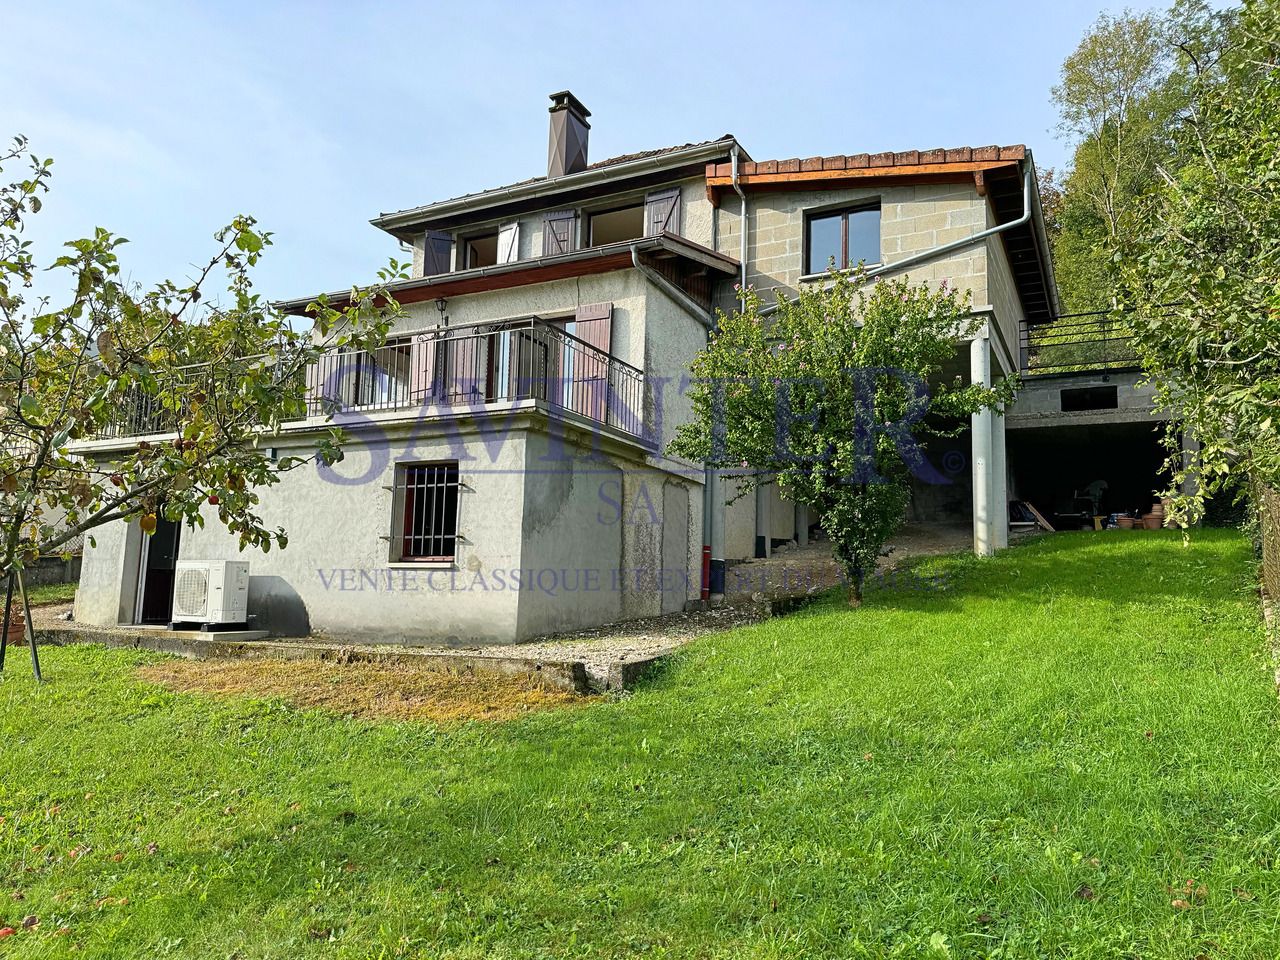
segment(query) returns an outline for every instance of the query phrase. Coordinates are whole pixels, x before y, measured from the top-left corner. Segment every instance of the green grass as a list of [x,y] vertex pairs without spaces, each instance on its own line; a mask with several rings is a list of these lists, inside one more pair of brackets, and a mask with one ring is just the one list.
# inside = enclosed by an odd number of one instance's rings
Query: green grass
[[453,728],[359,722],[263,701],[215,700],[166,693],[133,678],[142,654],[87,648],[46,650],[47,686],[35,689],[24,662],[10,661],[0,688],[0,920],[37,914],[41,925],[0,942],[0,957],[240,957],[1010,957],[1274,957],[1280,940],[1280,735],[1247,543],[1236,533],[1204,532],[1187,548],[1169,533],[1060,534],[985,561],[954,557],[929,560],[918,572],[947,578],[943,592],[879,589],[857,614],[832,601],[792,617],[699,640],[631,698],[499,724]]
[[[28,587],[28,600],[33,607],[74,601],[78,583],[49,584]],[[0,603],[4,602],[0,598]]]

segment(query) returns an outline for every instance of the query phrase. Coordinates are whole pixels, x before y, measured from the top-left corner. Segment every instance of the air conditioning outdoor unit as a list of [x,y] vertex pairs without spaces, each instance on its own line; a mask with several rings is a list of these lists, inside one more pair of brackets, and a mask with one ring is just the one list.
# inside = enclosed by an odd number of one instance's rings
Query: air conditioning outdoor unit
[[219,561],[179,560],[176,564],[171,619],[173,623],[201,623],[204,629],[217,625],[242,624],[247,622],[247,601],[249,578],[249,563],[245,561]]

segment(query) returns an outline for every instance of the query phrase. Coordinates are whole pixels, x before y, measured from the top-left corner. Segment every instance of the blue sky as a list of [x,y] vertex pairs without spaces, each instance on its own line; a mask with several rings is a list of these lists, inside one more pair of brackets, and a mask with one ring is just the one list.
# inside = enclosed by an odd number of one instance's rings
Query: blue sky
[[1063,60],[1099,12],[1124,5],[1100,2],[856,2],[840,4],[739,0],[729,3],[320,3],[47,2],[5,9],[6,52],[0,64],[0,138],[25,133],[38,155],[55,157],[54,191],[29,233],[45,261],[57,255],[57,244],[101,225],[131,240],[121,252],[130,277],[143,283],[185,275],[213,248],[211,234],[238,212],[251,213],[276,236],[256,283],[270,297],[300,296],[366,281],[399,245],[366,222],[373,215],[545,173],[548,93],[570,87],[592,112],[591,159],[735,133],[756,159],[967,145],[1027,143],[1041,166],[1062,166],[1067,150],[1056,138],[1049,92]]

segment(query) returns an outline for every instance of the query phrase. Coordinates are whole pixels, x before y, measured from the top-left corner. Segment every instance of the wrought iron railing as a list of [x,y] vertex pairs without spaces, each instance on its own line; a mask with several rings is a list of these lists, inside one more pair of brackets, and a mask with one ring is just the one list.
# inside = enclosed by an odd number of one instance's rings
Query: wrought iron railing
[[1023,373],[1028,375],[1134,369],[1140,366],[1140,359],[1126,324],[1105,316],[1082,319],[1068,318],[1041,325],[1023,325],[1021,343]]
[[[371,351],[336,350],[306,371],[307,413],[312,416],[347,411],[415,410],[436,406],[470,408],[478,412],[493,404],[534,399],[637,436],[641,433],[645,382],[641,371],[555,324],[533,317],[514,321],[447,328],[394,339]],[[99,435],[105,439],[168,433],[176,430],[189,412],[191,396],[217,392],[208,366],[182,368],[174,374],[184,389],[164,391],[168,399],[163,405],[152,392],[133,387],[117,399],[118,413]]]
[[309,412],[313,415],[342,410],[376,411],[439,406],[468,407],[478,411],[491,404],[536,399],[637,436],[641,430],[644,380],[641,371],[568,332],[561,326],[533,317],[519,320],[439,329],[393,340],[372,351],[340,351],[328,355],[308,373]]

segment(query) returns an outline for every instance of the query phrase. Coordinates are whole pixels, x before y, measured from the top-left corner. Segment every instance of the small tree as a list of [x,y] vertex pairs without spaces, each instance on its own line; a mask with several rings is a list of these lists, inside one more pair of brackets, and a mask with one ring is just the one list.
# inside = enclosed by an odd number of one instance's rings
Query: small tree
[[[265,443],[283,422],[306,415],[306,367],[334,347],[368,348],[380,342],[399,309],[384,285],[402,273],[395,261],[380,273],[378,286],[353,290],[348,303],[338,308],[322,298],[310,306],[315,330],[295,331],[289,319],[253,291],[249,274],[272,239],[248,217],[239,217],[216,235],[218,247],[194,279],[181,285],[166,281],[145,292],[121,282],[117,250],[124,240],[100,228],[90,237],[74,241],[47,268],[67,273],[71,291],[64,305],[30,295],[38,264],[23,231],[26,220],[39,211],[50,181],[51,161],[34,158],[21,137],[0,158],[0,169],[16,161],[29,165],[30,175],[0,187],[0,519],[0,592],[8,575],[99,526],[118,520],[138,521],[145,533],[154,532],[158,516],[202,526],[202,505],[216,505],[216,518],[246,546],[266,550],[287,545],[287,530],[268,530],[256,510],[258,491],[313,458],[268,458]],[[113,428],[127,435],[143,422],[174,430],[165,442],[139,442],[81,457],[72,448]],[[330,428],[317,442],[315,456],[340,460],[341,432]],[[226,276],[226,293],[206,300],[206,286],[219,271]]]
[[949,482],[927,462],[918,442],[925,437],[958,434],[971,413],[1009,401],[1013,385],[1007,381],[992,389],[970,384],[937,382],[945,363],[956,356],[958,338],[974,336],[981,324],[969,311],[969,294],[911,284],[907,278],[868,283],[861,277],[833,273],[829,288],[805,287],[795,302],[780,298],[778,312],[766,318],[755,290],[746,290],[740,310],[719,317],[719,327],[693,365],[695,421],[679,428],[670,452],[723,469],[743,469],[744,491],[776,480],[794,499],[815,509],[848,581],[850,606],[860,606],[865,578],[873,571],[883,546],[905,518],[912,473],[928,482]]

